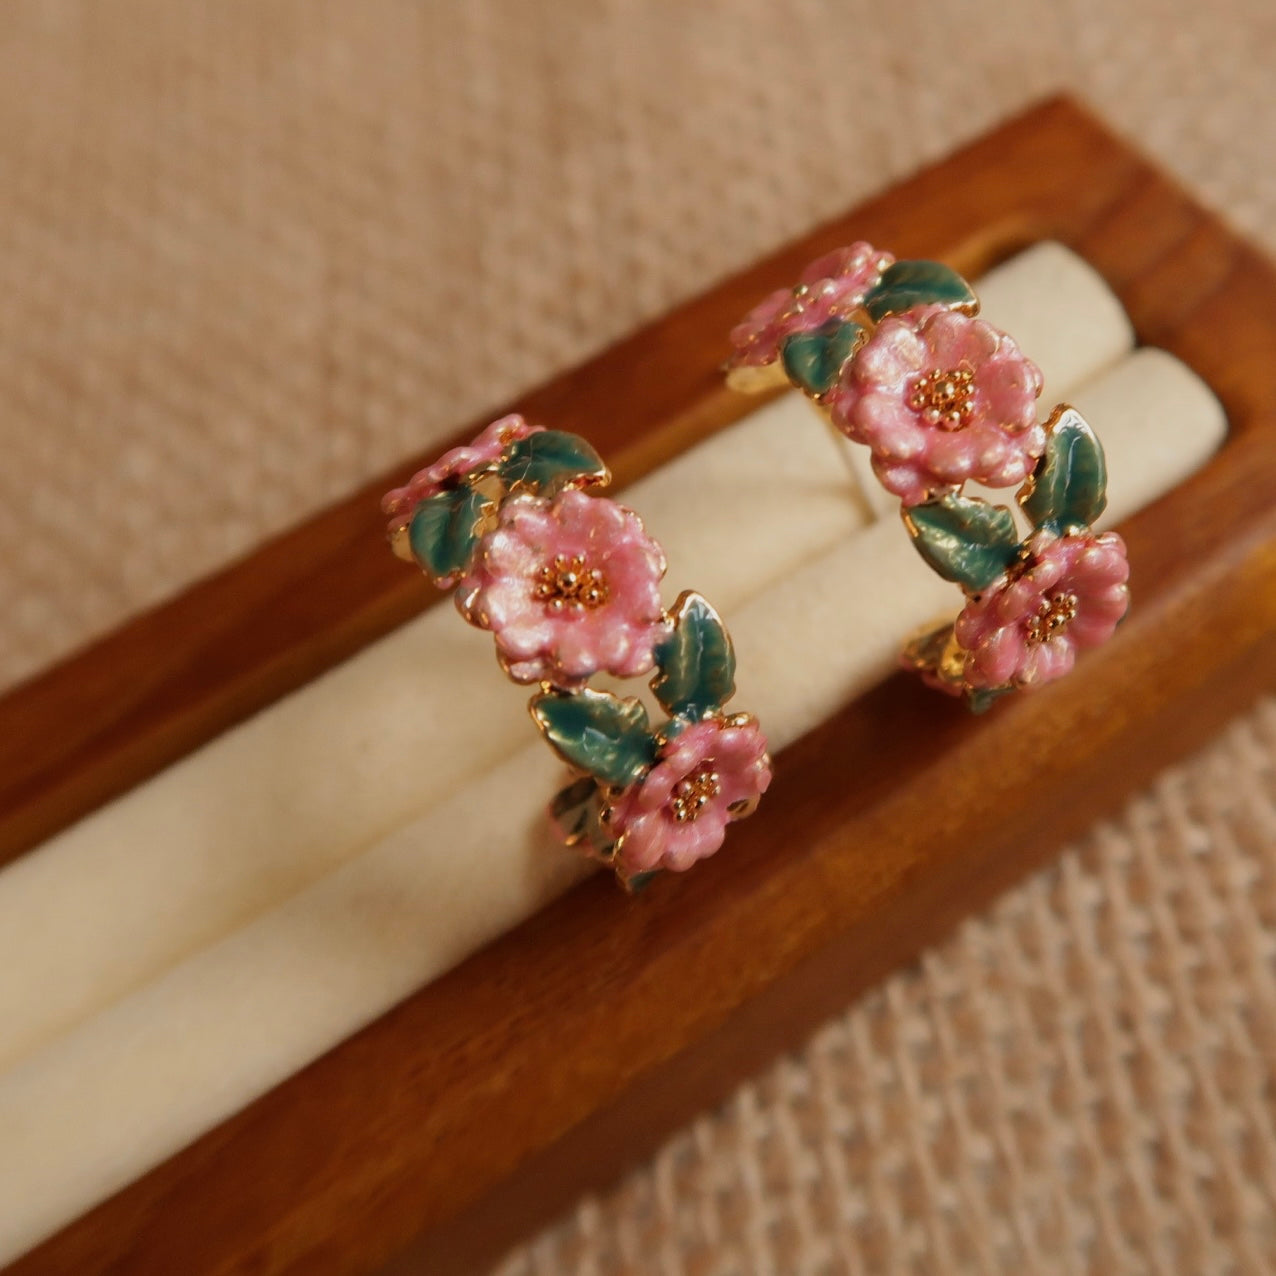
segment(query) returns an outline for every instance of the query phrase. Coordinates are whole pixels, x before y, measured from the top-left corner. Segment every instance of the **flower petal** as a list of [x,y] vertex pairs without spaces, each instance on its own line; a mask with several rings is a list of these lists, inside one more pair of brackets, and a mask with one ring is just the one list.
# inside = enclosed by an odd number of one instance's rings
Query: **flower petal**
[[649,813],[638,818],[625,829],[617,850],[617,860],[627,877],[659,868],[664,848],[664,818],[658,813]]
[[920,425],[916,415],[897,394],[876,391],[862,395],[854,407],[850,420],[850,430],[844,429],[851,437],[872,447],[875,453],[888,459],[905,460],[918,456],[926,449],[928,434]]
[[935,430],[930,436],[924,459],[925,467],[944,483],[953,484],[965,482],[976,469],[976,441],[964,431],[943,432]]
[[998,331],[984,321],[972,318],[957,311],[937,308],[927,317],[922,326],[922,334],[928,348],[927,367],[945,370],[964,368],[976,369],[994,357],[998,348]]
[[902,391],[907,381],[926,368],[928,356],[926,344],[910,324],[902,318],[891,318],[884,321],[851,361],[851,374],[857,384],[867,389]]
[[904,462],[898,463],[873,455],[872,468],[885,489],[899,497],[905,506],[917,504],[926,499],[934,477],[914,463]]
[[1019,627],[1009,625],[992,631],[971,654],[967,668],[967,675],[974,686],[991,687],[1003,685],[1011,681],[1024,658],[1025,652],[1025,640]]
[[709,808],[694,820],[681,824],[669,822],[666,835],[666,847],[662,860],[663,866],[674,872],[684,871],[700,860],[708,857],[716,852],[724,842],[727,822],[723,809]]

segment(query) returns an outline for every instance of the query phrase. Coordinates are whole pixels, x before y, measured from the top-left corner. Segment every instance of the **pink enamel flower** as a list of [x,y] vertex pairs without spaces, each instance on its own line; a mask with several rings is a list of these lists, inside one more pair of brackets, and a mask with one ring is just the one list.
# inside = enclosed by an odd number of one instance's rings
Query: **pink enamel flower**
[[873,467],[881,482],[908,507],[971,480],[993,487],[1017,486],[1026,479],[1045,447],[1046,434],[1037,421],[1036,405],[1043,383],[1039,369],[1021,353],[1013,339],[984,321],[939,306],[923,306],[885,319],[850,361],[829,401],[834,422],[846,435],[871,447]]
[[796,287],[777,290],[760,303],[729,334],[733,350],[731,362],[733,366],[761,366],[777,360],[782,340],[795,333],[816,329],[832,317],[851,315],[895,258],[862,241],[819,257],[805,268]]
[[618,836],[617,865],[624,878],[657,869],[681,871],[716,852],[722,844],[728,823],[749,814],[773,778],[765,737],[755,719],[745,714],[726,719],[707,719],[688,726],[667,745],[658,761],[642,780],[624,791],[607,816],[611,829]]
[[1044,684],[1071,671],[1078,651],[1107,642],[1129,607],[1129,567],[1124,542],[1113,532],[1097,535],[1087,532],[1057,538],[1039,532],[1028,542],[1031,555],[1027,567],[968,603],[956,621],[955,636],[967,653],[965,675],[968,685],[977,689]]
[[545,682],[571,689],[601,670],[623,677],[645,674],[654,667],[653,647],[669,635],[670,626],[661,603],[660,585],[666,566],[664,555],[632,511],[610,500],[567,489],[550,500],[530,495],[515,496],[502,503],[497,526],[484,537],[473,566],[460,585],[456,604],[468,621],[494,633],[499,656],[513,679],[521,683]]
[[388,530],[393,533],[410,522],[417,505],[457,482],[474,471],[495,463],[510,444],[541,431],[543,427],[530,425],[520,415],[511,414],[488,425],[471,444],[451,449],[435,462],[417,473],[403,486],[392,490],[382,499],[382,511],[392,517]]

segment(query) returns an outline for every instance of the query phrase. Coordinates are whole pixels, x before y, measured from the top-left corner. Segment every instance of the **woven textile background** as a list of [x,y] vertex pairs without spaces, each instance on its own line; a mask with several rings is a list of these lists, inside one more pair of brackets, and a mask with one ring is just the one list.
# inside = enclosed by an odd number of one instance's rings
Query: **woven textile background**
[[[0,685],[22,677],[479,414],[1056,87],[1075,90],[1247,232],[1276,250],[1276,7],[1268,0],[1218,0],[1209,7],[1161,0],[892,0],[888,3],[584,0],[428,3],[300,0],[7,0],[0,24]],[[1254,1273],[1276,1270],[1276,711],[1268,702],[994,910],[822,1031],[809,1046],[672,1141],[653,1162],[507,1260],[503,1273],[1131,1272]]]

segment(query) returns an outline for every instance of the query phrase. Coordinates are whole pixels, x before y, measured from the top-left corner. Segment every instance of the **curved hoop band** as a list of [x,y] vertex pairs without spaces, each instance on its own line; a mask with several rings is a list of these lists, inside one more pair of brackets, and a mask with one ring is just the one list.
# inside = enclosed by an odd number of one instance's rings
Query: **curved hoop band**
[[[457,608],[468,622],[493,634],[499,663],[515,682],[539,687],[528,708],[542,735],[579,777],[555,798],[549,811],[564,840],[612,867],[631,890],[661,869],[682,871],[721,847],[727,824],[751,813],[772,778],[767,742],[755,718],[723,709],[735,690],[735,657],[727,631],[715,610],[696,592],[683,593],[669,611],[660,602],[666,558],[632,510],[587,490],[607,485],[611,474],[591,446],[576,435],[535,426],[509,415],[489,425],[470,446],[454,449],[383,499],[395,554],[420,566],[440,589],[454,589]],[[643,701],[589,686],[595,674],[629,678],[655,673],[650,682],[662,719],[654,725]]]
[[[938,262],[895,258],[862,242],[827,254],[808,265],[796,285],[768,295],[732,332],[727,384],[748,393],[789,382],[816,403],[839,432],[871,449],[873,471],[885,489],[900,499],[904,524],[921,556],[940,576],[961,586],[966,601],[956,620],[930,627],[905,645],[901,660],[932,686],[966,700],[978,712],[1009,691],[1043,684],[1070,671],[1078,651],[1106,642],[1128,609],[1128,561],[1121,537],[1092,530],[1106,503],[1106,467],[1102,447],[1079,411],[1062,403],[1041,423],[1036,409],[1044,378],[1011,337],[979,318],[977,296],[963,277]],[[1016,489],[1025,529],[1010,508],[963,492],[966,483]]]

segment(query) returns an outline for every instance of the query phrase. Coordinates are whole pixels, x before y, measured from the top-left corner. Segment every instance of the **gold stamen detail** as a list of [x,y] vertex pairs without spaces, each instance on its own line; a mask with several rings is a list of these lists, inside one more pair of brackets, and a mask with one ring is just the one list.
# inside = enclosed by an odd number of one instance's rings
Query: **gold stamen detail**
[[535,598],[548,606],[551,611],[560,612],[569,607],[589,611],[602,606],[609,601],[609,588],[604,574],[597,568],[589,568],[583,555],[567,556],[560,553],[548,564],[540,569],[534,591]]
[[1060,593],[1049,599],[1043,599],[1036,614],[1029,619],[1027,629],[1027,641],[1033,645],[1043,643],[1062,634],[1077,615],[1078,599],[1074,593]]
[[908,402],[910,407],[922,413],[930,423],[950,431],[959,430],[967,424],[973,411],[973,373],[967,369],[936,370],[917,378],[912,386]]
[[675,820],[680,823],[695,821],[711,800],[721,794],[720,776],[713,769],[713,761],[709,760],[703,763],[674,787],[671,808]]

